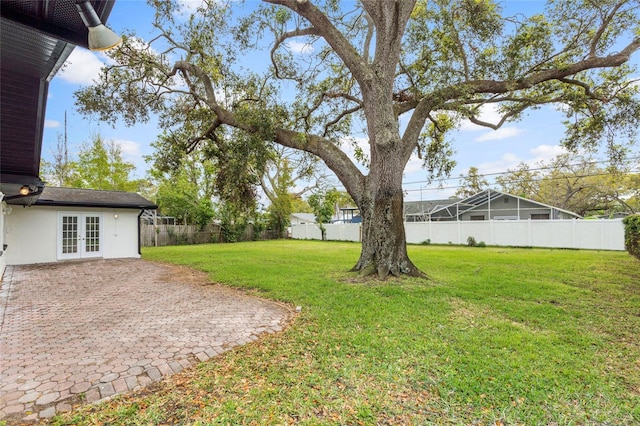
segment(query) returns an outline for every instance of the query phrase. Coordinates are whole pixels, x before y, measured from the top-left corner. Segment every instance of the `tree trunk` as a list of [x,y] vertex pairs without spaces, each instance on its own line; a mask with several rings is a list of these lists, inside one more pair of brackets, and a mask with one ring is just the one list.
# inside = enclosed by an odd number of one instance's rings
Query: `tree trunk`
[[404,220],[402,180],[403,167],[396,164],[389,164],[398,161],[398,156],[384,155],[378,157],[378,163],[372,161],[370,174],[367,178],[367,188],[358,203],[363,222],[362,247],[360,258],[352,270],[357,271],[364,275],[377,274],[380,279],[386,279],[388,275],[399,276],[403,274],[419,277],[427,277],[410,260],[407,253]]

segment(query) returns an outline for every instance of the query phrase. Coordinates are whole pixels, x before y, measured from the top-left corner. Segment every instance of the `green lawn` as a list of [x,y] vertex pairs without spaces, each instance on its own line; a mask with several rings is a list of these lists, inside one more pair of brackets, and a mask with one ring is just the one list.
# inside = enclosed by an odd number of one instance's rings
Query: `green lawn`
[[186,265],[209,272],[211,280],[251,290],[260,295],[302,307],[302,312],[285,332],[236,349],[141,392],[68,414],[53,421],[58,424],[258,424],[417,424],[502,424],[637,424],[640,420],[640,262],[624,252],[430,246],[409,246],[410,257],[432,280],[402,279],[383,282],[363,281],[347,271],[358,260],[359,244],[294,240],[145,249],[143,258]]

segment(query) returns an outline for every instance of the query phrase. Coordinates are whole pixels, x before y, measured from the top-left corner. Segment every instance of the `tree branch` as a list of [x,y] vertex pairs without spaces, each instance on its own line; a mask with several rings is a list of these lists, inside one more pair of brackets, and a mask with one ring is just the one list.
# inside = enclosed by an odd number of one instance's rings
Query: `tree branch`
[[623,0],[614,6],[609,15],[604,17],[603,21],[599,28],[594,36],[590,46],[589,54],[589,58],[595,58],[597,46],[603,34],[607,27],[615,16],[618,10],[623,6],[626,1]]
[[326,137],[328,133],[330,127],[336,124],[346,116],[356,112],[362,109],[362,105],[359,105],[352,108],[342,111],[337,117],[332,120],[331,120],[324,125],[325,129],[323,133],[323,137]]
[[330,141],[321,137],[313,135],[309,135],[279,128],[275,130],[275,136],[276,142],[284,146],[304,151],[315,155],[322,159],[325,163],[337,176],[350,194],[361,194],[364,189],[364,185],[365,177],[353,163],[346,153]]
[[367,22],[367,33],[364,44],[363,49],[363,58],[365,62],[369,63],[369,53],[371,42],[373,38],[375,31],[375,27],[374,23],[369,14],[365,12],[364,15]]
[[[311,153],[322,159],[325,163],[340,179],[347,186],[355,191],[350,193],[362,193],[364,182],[364,176],[351,161],[348,156],[330,141],[318,136],[309,135],[277,127],[274,131],[275,142],[281,145]],[[247,124],[236,120],[233,114],[225,109],[217,103],[212,83],[208,75],[200,68],[184,61],[177,61],[172,71],[174,73],[181,69],[190,71],[202,81],[207,95],[207,104],[216,115],[218,122],[228,125],[255,135],[259,130]]]
[[571,85],[575,85],[581,87],[584,91],[585,95],[593,99],[603,101],[601,102],[606,102],[607,100],[593,93],[589,85],[581,81],[573,79],[565,78],[559,78],[558,80],[566,84]]
[[311,23],[312,27],[316,29],[318,35],[324,38],[325,40],[342,60],[351,71],[356,79],[363,85],[372,80],[373,76],[366,62],[358,54],[347,38],[337,29],[324,13],[317,8],[311,1],[305,0],[263,0],[264,2],[284,6],[290,9],[306,19]]
[[531,88],[541,83],[553,80],[560,81],[583,71],[600,68],[618,66],[628,61],[633,53],[640,49],[640,38],[636,38],[619,52],[603,57],[588,58],[560,68],[539,71],[517,80],[474,80],[458,83],[435,91],[418,100],[411,100],[398,106],[398,111],[404,112],[415,109],[402,138],[405,145],[405,153],[408,159],[416,144],[422,128],[426,121],[428,115],[431,111],[443,107],[450,100],[470,98],[479,94],[503,94]]
[[319,35],[317,31],[313,27],[298,29],[291,31],[286,32],[276,39],[275,43],[270,52],[271,61],[274,67],[275,73],[276,78],[280,79],[284,79],[286,77],[281,76],[279,68],[275,59],[275,53],[279,48],[287,39],[301,36],[314,35]]

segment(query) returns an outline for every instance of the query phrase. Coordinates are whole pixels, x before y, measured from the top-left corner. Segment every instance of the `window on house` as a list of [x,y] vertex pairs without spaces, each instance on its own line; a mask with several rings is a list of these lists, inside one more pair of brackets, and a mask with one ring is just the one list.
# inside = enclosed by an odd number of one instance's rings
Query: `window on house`
[[471,221],[481,221],[485,220],[485,216],[483,215],[471,215],[470,218]]
[[504,197],[504,201],[505,205],[507,203],[509,203],[509,198],[508,197]]
[[550,214],[548,213],[532,213],[531,215],[531,219],[534,220],[546,220],[550,219]]

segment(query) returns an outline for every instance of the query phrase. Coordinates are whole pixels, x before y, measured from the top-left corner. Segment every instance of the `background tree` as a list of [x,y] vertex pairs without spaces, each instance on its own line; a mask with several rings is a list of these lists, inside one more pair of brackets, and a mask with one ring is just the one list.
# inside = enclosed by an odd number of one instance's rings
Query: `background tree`
[[155,199],[160,211],[164,215],[175,217],[179,223],[203,227],[211,222],[214,216],[214,212],[212,198],[214,194],[213,185],[213,177],[215,173],[215,168],[210,162],[202,158],[201,152],[193,152],[187,156],[185,152],[177,168],[165,171],[160,170],[154,166],[149,172],[150,176],[156,187]]
[[470,167],[466,175],[461,175],[460,188],[456,192],[454,196],[462,198],[466,198],[476,194],[488,188],[489,184],[485,177],[479,173],[479,170],[475,167]]
[[131,176],[135,171],[135,165],[123,159],[121,147],[113,141],[103,141],[100,135],[96,135],[91,143],[84,143],[78,152],[76,160],[68,153],[66,142],[60,134],[53,156],[53,162],[43,162],[42,173],[48,183],[54,186],[103,190],[115,190],[137,192],[148,190],[148,182],[143,179],[136,179]]
[[[419,155],[431,176],[451,171],[451,146],[445,135],[464,120],[495,129],[521,116],[526,110],[552,104],[561,106],[567,115],[566,147],[604,145],[613,158],[634,138],[640,123],[639,88],[629,76],[635,71],[625,64],[640,47],[638,4],[636,0],[550,1],[544,15],[502,17],[500,6],[490,0],[362,0],[355,2],[296,0],[266,0],[251,13],[233,17],[233,12],[242,10],[222,2],[207,2],[186,22],[173,19],[178,2],[156,2],[158,35],[152,43],[158,50],[131,37],[111,55],[114,63],[105,70],[99,83],[78,92],[78,104],[85,113],[97,112],[103,120],[114,121],[120,115],[130,124],[159,113],[161,127],[186,136],[183,150],[202,145],[225,166],[219,182],[227,182],[241,200],[252,191],[247,166],[262,169],[270,146],[277,144],[317,155],[334,172],[356,203],[363,217],[362,254],[353,269],[362,273],[422,275],[407,256],[403,216],[402,172],[412,155]],[[368,152],[358,147],[354,161],[344,152],[354,131],[364,131],[368,138]],[[501,118],[492,124],[478,119],[483,106],[496,105]],[[311,48],[305,56],[294,55],[288,42],[294,40]],[[249,68],[241,60],[249,57],[253,65]],[[355,161],[366,167],[365,173]]]
[[516,170],[509,170],[508,174],[496,178],[496,182],[507,192],[577,213],[583,216],[597,214],[601,215],[619,212],[633,213],[637,210],[638,174],[633,172],[634,161],[601,168],[600,163],[588,155],[562,154],[547,162],[538,162],[532,170],[528,165],[521,163]]
[[296,196],[292,196],[292,212],[295,213],[313,213],[313,209],[306,200],[305,200],[301,197]]
[[340,193],[334,188],[329,190],[316,192],[308,198],[308,204],[312,207],[317,225],[321,231],[322,241],[326,240],[326,229],[324,224],[330,223],[335,213],[336,205],[340,198]]
[[290,216],[293,211],[293,198],[289,191],[293,187],[294,181],[291,175],[291,167],[286,159],[282,159],[277,164],[277,171],[275,176],[267,176],[270,183],[269,187],[263,182],[262,186],[270,201],[270,205],[267,210],[268,216],[268,226],[280,236],[283,236],[290,222]]
[[[264,172],[261,178],[261,188],[270,202],[268,209],[268,227],[281,236],[285,235],[286,230],[290,223],[290,215],[294,212],[302,212],[294,209],[294,200],[301,200],[303,195],[326,184],[327,178],[325,174],[321,172],[317,159],[308,155],[301,155],[290,149],[276,146]],[[296,189],[296,183],[305,185]]]
[[501,186],[501,190],[507,193],[529,199],[536,199],[539,189],[540,172],[537,170],[531,170],[531,167],[525,163],[521,163],[514,169],[509,169],[506,174],[496,177],[496,183]]
[[223,242],[231,243],[241,241],[247,229],[250,225],[254,225],[254,236],[257,236],[263,228],[263,219],[259,213],[255,210],[245,208],[244,210],[237,204],[222,200],[214,203],[214,218],[220,225]]
[[57,187],[66,187],[71,186],[70,180],[73,164],[69,157],[66,137],[61,134],[58,134],[56,147],[52,152],[53,162],[48,162],[43,160],[41,163],[41,172],[48,184]]

